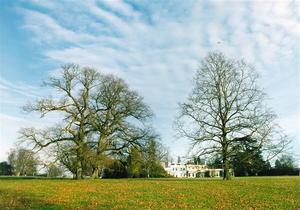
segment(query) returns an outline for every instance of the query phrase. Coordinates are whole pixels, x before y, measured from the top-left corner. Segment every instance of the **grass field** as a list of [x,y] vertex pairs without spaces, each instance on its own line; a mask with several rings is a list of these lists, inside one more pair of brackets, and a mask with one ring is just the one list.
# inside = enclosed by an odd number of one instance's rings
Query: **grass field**
[[223,181],[219,179],[138,179],[92,180],[79,180],[37,179],[12,179],[4,178],[0,179],[0,209],[240,209],[296,209],[300,207],[300,177],[254,177],[252,178],[235,178],[230,181]]

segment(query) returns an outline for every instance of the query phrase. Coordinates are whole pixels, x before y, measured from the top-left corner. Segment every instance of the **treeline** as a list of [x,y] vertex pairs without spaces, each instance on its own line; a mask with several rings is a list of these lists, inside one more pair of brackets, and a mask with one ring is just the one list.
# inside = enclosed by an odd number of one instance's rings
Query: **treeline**
[[[136,145],[128,147],[128,153],[123,153],[122,155],[112,156],[108,156],[103,158],[101,167],[99,170],[99,177],[104,178],[147,178],[168,177],[168,175],[161,164],[168,161],[168,152],[157,140],[151,139],[142,147]],[[93,177],[93,166],[87,162],[84,166],[83,175],[87,177]]]
[[[131,146],[128,153],[121,156],[117,156],[114,158],[110,156],[103,159],[99,174],[100,178],[144,178],[167,177],[169,176],[164,169],[161,163],[168,162],[168,151],[158,142],[154,140],[149,140],[143,147],[135,146]],[[58,177],[62,177],[66,175],[66,172],[76,170],[71,168],[72,163],[66,163],[65,160],[56,161],[56,163],[51,162],[47,164],[40,160],[37,155],[30,150],[22,148],[19,148],[11,151],[8,157],[8,161],[0,162],[0,175],[11,176],[11,175],[18,176],[35,176]],[[82,173],[84,177],[91,177],[93,173],[93,169],[92,164],[85,161],[83,167],[83,171]]]
[[300,175],[300,168],[298,168],[294,161],[293,156],[289,155],[281,155],[281,157],[275,161],[275,166],[271,168],[269,162],[266,162],[266,167],[265,167],[257,173],[260,176],[272,176],[291,175]]
[[37,168],[39,164],[39,160],[33,151],[26,149],[22,148],[18,148],[18,149],[11,150],[8,156],[8,160],[0,163],[0,175],[4,175],[9,176],[9,175],[22,176],[32,176],[37,175],[38,168],[37,170]]
[[[283,154],[275,160],[275,163],[272,167],[271,164],[268,160],[264,160],[263,156],[262,156],[261,152],[255,152],[250,157],[248,153],[247,157],[245,153],[240,153],[231,160],[231,168],[233,169],[234,175],[238,177],[241,176],[271,176],[294,175],[300,175],[300,169],[295,162],[292,155]],[[222,168],[222,161],[221,156],[217,156],[211,159],[207,164],[210,168]]]
[[168,162],[168,154],[164,148],[160,144],[152,140],[148,142],[145,148],[131,147],[129,154],[125,159],[121,160],[112,160],[108,166],[107,164],[102,173],[102,178],[152,178],[165,177],[169,177],[163,167],[161,163]]

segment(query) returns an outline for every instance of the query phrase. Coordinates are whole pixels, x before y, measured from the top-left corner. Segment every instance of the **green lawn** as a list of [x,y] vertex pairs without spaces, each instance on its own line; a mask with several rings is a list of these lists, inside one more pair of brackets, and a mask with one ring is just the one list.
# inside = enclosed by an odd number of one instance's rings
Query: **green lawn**
[[79,181],[75,180],[41,179],[14,179],[0,178],[0,209],[110,209],[240,209],[296,209],[300,207],[300,177],[252,177],[248,178],[235,178],[229,181],[223,181],[219,179],[147,179],[83,180]]

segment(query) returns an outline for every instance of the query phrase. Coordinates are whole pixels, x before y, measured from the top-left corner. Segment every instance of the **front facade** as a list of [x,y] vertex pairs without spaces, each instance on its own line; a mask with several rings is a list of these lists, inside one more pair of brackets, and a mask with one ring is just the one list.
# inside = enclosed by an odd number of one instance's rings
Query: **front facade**
[[222,177],[223,171],[223,169],[210,169],[205,165],[185,164],[173,164],[175,163],[171,164],[167,167],[165,167],[165,169],[169,175],[179,178],[187,178],[206,177]]

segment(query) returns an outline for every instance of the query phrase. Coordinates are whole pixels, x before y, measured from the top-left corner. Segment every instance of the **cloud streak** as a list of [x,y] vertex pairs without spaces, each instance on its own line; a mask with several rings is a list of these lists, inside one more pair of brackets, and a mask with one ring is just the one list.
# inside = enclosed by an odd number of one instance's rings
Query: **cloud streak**
[[[172,123],[177,112],[177,103],[184,101],[191,88],[191,81],[201,59],[210,51],[215,50],[222,51],[232,57],[243,58],[253,64],[262,76],[262,84],[273,98],[279,97],[276,92],[280,90],[285,93],[292,92],[291,96],[286,100],[299,101],[299,79],[291,79],[289,84],[281,81],[282,85],[273,84],[285,75],[289,78],[297,78],[299,74],[292,65],[296,64],[299,57],[299,41],[300,35],[299,12],[294,9],[300,6],[298,1],[210,1],[203,3],[197,1],[159,1],[148,4],[138,1],[107,0],[103,1],[90,0],[86,1],[54,1],[48,4],[44,1],[32,0],[30,4],[20,4],[18,10],[23,17],[23,27],[33,34],[33,39],[38,45],[47,46],[43,51],[45,58],[58,65],[70,62],[94,67],[102,71],[114,73],[122,77],[135,89],[139,91],[154,110],[156,115],[155,126],[161,134],[165,144],[172,145],[177,154],[184,154],[186,149],[181,147],[181,141],[175,141]],[[281,116],[288,112],[284,109],[290,102],[276,106],[276,102],[269,102]],[[300,113],[295,104],[293,113]],[[9,86],[4,83],[4,88]]]

